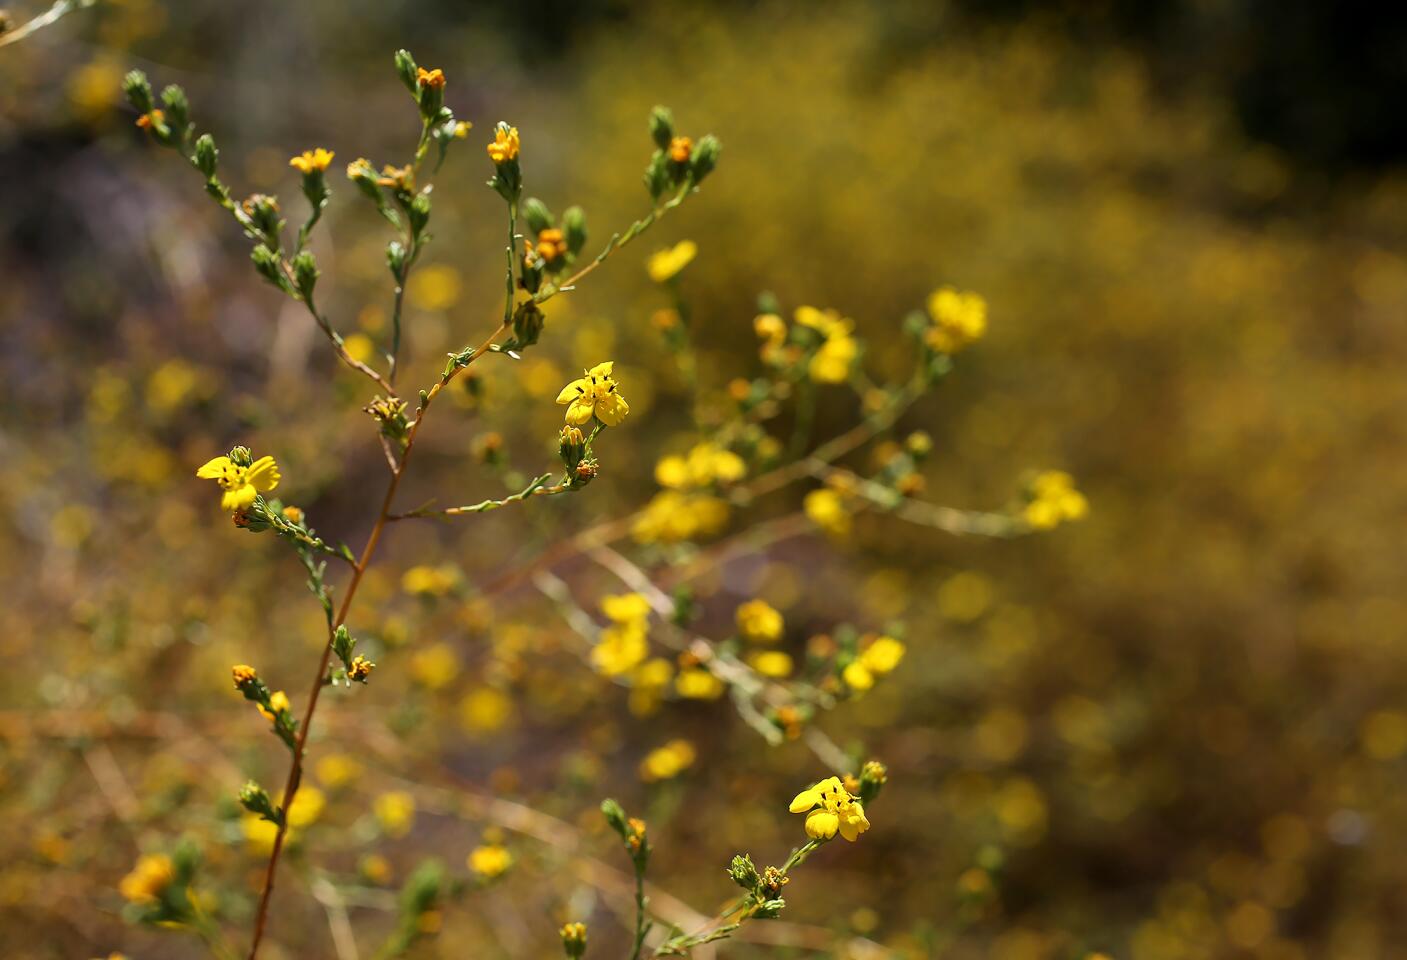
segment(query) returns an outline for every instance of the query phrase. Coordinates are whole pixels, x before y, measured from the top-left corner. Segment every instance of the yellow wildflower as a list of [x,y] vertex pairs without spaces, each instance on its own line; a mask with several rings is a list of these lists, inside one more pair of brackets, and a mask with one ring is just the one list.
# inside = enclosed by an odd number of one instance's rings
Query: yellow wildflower
[[987,303],[979,294],[959,291],[945,286],[933,292],[928,298],[927,309],[935,325],[927,331],[926,340],[933,349],[939,352],[949,354],[955,353],[984,335],[987,323]]
[[432,596],[442,596],[450,592],[458,583],[458,570],[451,565],[432,567],[425,565],[419,565],[406,570],[402,577],[402,590],[413,595]]
[[481,686],[469,691],[460,701],[459,710],[461,723],[468,732],[475,734],[491,732],[502,728],[510,719],[513,708],[513,701],[500,690],[490,686]]
[[784,678],[790,675],[794,666],[792,657],[785,652],[773,650],[756,651],[748,658],[748,662],[755,671],[764,676],[777,679]]
[[442,70],[438,68],[427,70],[422,67],[417,67],[417,81],[419,85],[439,89],[444,87],[446,83],[446,78]]
[[467,865],[473,872],[486,879],[493,879],[505,873],[513,864],[513,856],[505,847],[495,844],[486,844],[477,847],[470,852],[467,858]]
[[682,739],[675,739],[652,751],[642,760],[639,770],[641,779],[648,782],[672,779],[694,764],[696,757],[696,750],[690,741]]
[[598,641],[590,653],[591,662],[598,672],[609,677],[615,677],[628,672],[646,659],[649,651],[646,629],[642,621],[616,624],[603,630]]
[[812,380],[824,383],[844,383],[848,378],[851,365],[858,355],[858,344],[851,335],[853,324],[833,310],[821,310],[808,306],[801,306],[795,312],[795,319],[800,324],[815,330],[824,338],[821,345],[809,363],[808,372]]
[[658,710],[664,690],[668,687],[673,677],[673,666],[668,660],[658,657],[647,660],[634,668],[630,675],[631,690],[627,705],[634,716],[647,716]]
[[1044,471],[1036,476],[1029,487],[1032,498],[1023,511],[1023,516],[1027,523],[1037,529],[1050,529],[1065,521],[1082,519],[1088,511],[1088,501],[1074,486],[1073,478],[1065,471]]
[[257,672],[254,667],[244,664],[238,664],[232,667],[233,681],[237,689],[241,689],[246,685],[253,682],[257,679]]
[[362,655],[355,655],[348,667],[347,672],[348,678],[354,681],[365,682],[376,665],[373,661]]
[[313,150],[305,151],[301,154],[290,159],[289,165],[295,168],[305,175],[315,172],[322,172],[327,170],[335,154],[331,151],[318,147]]
[[705,442],[695,445],[686,456],[672,455],[659,460],[655,469],[655,480],[662,486],[673,489],[705,487],[715,483],[733,483],[746,476],[746,463],[740,456],[714,443]]
[[696,257],[698,250],[697,244],[691,240],[683,240],[672,247],[658,250],[648,258],[647,269],[651,279],[657,283],[664,283],[676,276]]
[[824,531],[836,536],[843,536],[848,533],[851,527],[851,517],[845,506],[843,498],[837,491],[829,489],[820,489],[809,492],[803,499],[803,509],[809,519]]
[[696,666],[680,671],[675,680],[675,689],[680,696],[689,699],[709,700],[716,699],[724,693],[725,687],[724,683],[708,670]]
[[646,506],[632,528],[632,534],[639,542],[659,542],[672,543],[714,535],[722,531],[729,521],[730,509],[727,501],[715,496],[666,490],[656,495]]
[[316,821],[324,810],[326,803],[325,795],[315,787],[304,785],[296,794],[288,809],[287,818],[290,827],[305,827]]
[[227,456],[220,456],[212,459],[198,469],[196,475],[203,479],[214,479],[224,491],[221,502],[222,509],[228,512],[238,512],[247,509],[260,493],[269,493],[277,487],[281,477],[277,464],[271,456],[262,457],[247,466],[236,463]]
[[269,722],[275,722],[279,714],[290,709],[290,702],[286,693],[280,690],[272,694],[269,699],[269,707],[267,708],[261,704],[255,703],[258,710]]
[[842,672],[842,677],[846,684],[855,692],[862,693],[870,689],[874,683],[874,674],[862,660],[855,660],[846,666]]
[[495,140],[487,146],[488,155],[495,164],[501,164],[515,159],[519,156],[520,144],[519,134],[516,127],[508,127],[506,130],[500,127],[495,131]]
[[612,375],[614,361],[606,361],[586,371],[584,376],[570,383],[559,393],[556,403],[568,405],[565,421],[570,424],[580,426],[592,419],[593,415],[606,426],[615,426],[621,423],[630,410],[628,404],[618,391],[618,385]]
[[784,620],[781,613],[761,599],[754,599],[739,606],[735,613],[735,620],[740,633],[747,640],[762,643],[776,643],[781,637],[784,630]]
[[416,653],[411,657],[410,672],[415,680],[430,690],[442,689],[455,679],[460,671],[459,660],[451,644],[440,642]]
[[138,904],[153,903],[174,879],[174,868],[170,858],[161,854],[147,854],[140,856],[133,868],[119,883],[119,891],[124,898],[130,902]]
[[889,636],[879,636],[860,653],[859,660],[873,674],[882,675],[890,672],[896,668],[906,652],[906,648],[903,643]]
[[329,754],[318,761],[315,768],[317,779],[330,789],[334,789],[358,778],[362,772],[362,766],[359,761],[345,754]]
[[839,779],[832,776],[799,793],[789,805],[790,812],[806,814],[805,828],[807,835],[814,839],[829,840],[838,832],[848,841],[853,841],[870,826],[860,802],[847,791]]
[[619,624],[628,624],[647,620],[651,612],[649,601],[640,593],[629,593],[622,595],[608,595],[601,599],[601,610],[612,621]]
[[416,804],[413,796],[403,791],[390,791],[378,795],[373,804],[373,811],[383,832],[389,837],[401,837],[408,833],[414,823]]

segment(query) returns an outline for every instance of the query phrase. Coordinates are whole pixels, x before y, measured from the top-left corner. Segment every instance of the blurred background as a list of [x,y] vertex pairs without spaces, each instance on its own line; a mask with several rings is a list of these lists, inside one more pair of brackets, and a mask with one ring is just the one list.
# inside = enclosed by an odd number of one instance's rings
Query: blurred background
[[[788,887],[788,917],[822,955],[997,958],[1376,957],[1407,955],[1407,598],[1401,586],[1407,513],[1407,258],[1407,14],[1369,3],[1178,2],[538,3],[531,6],[349,0],[227,4],[204,0],[104,0],[0,52],[0,652],[0,946],[5,957],[200,956],[196,940],[124,925],[118,884],[139,854],[186,834],[202,847],[215,911],[244,938],[264,857],[232,799],[246,776],[281,784],[287,756],[228,685],[229,664],[249,661],[299,703],[323,633],[294,561],[278,544],[233,530],[193,468],[239,441],[279,458],[287,497],[325,534],[360,546],[385,472],[357,380],[335,367],[307,318],[250,271],[245,243],[183,163],[142,136],[118,91],[127,68],[187,88],[198,128],[215,132],[231,189],[299,198],[287,157],[320,144],[338,153],[319,253],[328,308],[344,331],[379,336],[386,322],[385,230],[340,178],[342,161],[406,155],[417,129],[389,60],[400,45],[448,74],[447,103],[476,126],[436,179],[434,241],[409,292],[407,381],[429,384],[447,351],[482,338],[502,307],[502,213],[481,147],[500,118],[521,129],[527,193],[586,208],[595,243],[643,213],[648,109],[666,102],[684,133],[717,133],[724,159],[699,196],[549,309],[545,341],[517,365],[496,362],[428,429],[401,504],[501,496],[505,479],[474,457],[490,429],[517,470],[551,469],[559,387],[585,364],[613,356],[633,414],[602,440],[603,475],[588,491],[457,524],[398,525],[352,619],[382,662],[374,684],[320,712],[311,779],[323,800],[286,863],[266,957],[347,957],[336,920],[345,907],[366,957],[390,926],[392,891],[427,852],[460,871],[475,845],[501,842],[516,860],[507,877],[451,906],[417,956],[549,957],[562,920],[589,919],[595,956],[624,955],[619,856],[594,809],[608,793],[650,820],[660,888],[708,914],[732,893],[722,867],[738,849],[777,863],[801,834],[785,802],[824,771],[801,741],[770,748],[725,701],[669,701],[652,713],[578,661],[552,604],[523,583],[484,589],[561,537],[634,510],[655,492],[653,462],[692,444],[685,392],[649,318],[669,301],[643,269],[650,250],[689,237],[701,250],[680,281],[694,314],[706,389],[758,372],[752,324],[759,292],[853,316],[876,376],[905,369],[899,319],[942,283],[987,296],[990,332],[899,425],[934,436],[924,500],[981,510],[1008,503],[1028,468],[1068,469],[1090,500],[1089,517],[1038,538],[958,538],[887,516],[862,515],[843,544],[812,533],[729,559],[698,580],[701,634],[726,635],[736,603],[761,595],[786,615],[789,650],[839,623],[906,622],[907,658],[895,675],[817,721],[838,744],[889,763],[891,780],[860,843],[828,846]],[[688,770],[646,782],[641,759],[677,738],[697,752]],[[589,563],[555,570],[586,601],[621,586]],[[856,420],[853,397],[823,401],[817,433],[838,434]],[[798,488],[734,517],[732,529],[798,509]],[[329,907],[327,877],[361,876],[362,900]],[[807,948],[741,942],[720,953],[799,957]]]

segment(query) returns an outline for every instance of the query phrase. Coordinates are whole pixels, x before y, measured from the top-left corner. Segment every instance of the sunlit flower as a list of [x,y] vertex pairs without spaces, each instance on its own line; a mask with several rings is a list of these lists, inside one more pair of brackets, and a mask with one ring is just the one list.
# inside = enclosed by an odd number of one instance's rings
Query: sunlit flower
[[269,722],[276,722],[278,715],[290,709],[290,701],[285,691],[280,690],[272,694],[269,699],[269,708],[256,702],[256,708]]
[[672,455],[663,458],[656,464],[655,479],[662,486],[673,489],[684,489],[710,486],[715,483],[733,483],[746,476],[746,463],[740,456],[714,443],[704,442],[694,446],[686,456]]
[[568,405],[565,422],[575,425],[586,424],[594,415],[603,425],[614,426],[620,424],[629,412],[629,406],[618,390],[618,385],[612,375],[614,361],[606,361],[586,371],[583,377],[571,382],[559,393],[556,403]]
[[1031,500],[1024,509],[1023,516],[1027,523],[1037,529],[1050,529],[1065,521],[1082,519],[1088,511],[1088,501],[1074,486],[1073,478],[1065,471],[1044,471],[1036,476],[1030,485]]
[[467,865],[473,872],[486,879],[492,879],[504,874],[513,864],[513,855],[504,847],[497,844],[486,844],[474,848],[467,857]]
[[781,638],[784,628],[784,620],[781,613],[761,599],[754,599],[739,606],[735,613],[735,620],[740,633],[745,639],[761,643],[775,643]]
[[835,536],[842,536],[848,533],[851,527],[851,516],[840,493],[831,489],[820,489],[809,492],[803,499],[803,508],[807,517],[820,528]]
[[651,609],[648,599],[638,592],[619,595],[608,595],[602,598],[600,606],[603,613],[613,622],[622,624],[639,622],[648,619]]
[[643,622],[616,624],[603,630],[598,641],[590,650],[590,660],[597,671],[605,676],[614,677],[626,673],[646,659],[649,653],[647,635]]
[[422,67],[417,67],[417,81],[419,85],[439,89],[444,87],[446,83],[446,78],[442,70],[438,68],[427,70]]
[[292,157],[289,162],[290,166],[295,168],[305,175],[318,171],[319,172],[326,171],[335,155],[334,152],[318,147],[313,150],[305,151],[300,155]]
[[170,858],[162,854],[145,854],[139,858],[131,871],[123,877],[119,884],[119,891],[124,898],[132,903],[143,904],[155,902],[174,878],[174,868]]
[[928,298],[927,309],[934,323],[926,335],[927,342],[937,352],[950,354],[955,353],[984,335],[987,323],[987,303],[979,294],[959,291],[945,286],[933,292]]
[[675,688],[679,696],[689,699],[710,700],[719,698],[725,691],[725,683],[709,671],[699,667],[692,667],[680,671],[675,680]]
[[418,651],[411,657],[410,666],[411,675],[418,683],[431,690],[437,690],[446,686],[456,678],[460,671],[459,659],[451,645],[444,642],[440,642]]
[[905,654],[906,648],[903,643],[890,636],[879,636],[860,652],[859,660],[868,670],[877,675],[887,674],[896,668]]
[[450,564],[433,567],[426,565],[417,565],[406,570],[402,577],[402,589],[409,594],[425,596],[442,596],[450,592],[459,582],[458,570]]
[[792,657],[785,652],[774,650],[755,651],[749,656],[747,661],[751,667],[761,675],[776,679],[784,678],[790,675],[794,666]]
[[639,768],[641,779],[650,782],[673,779],[694,763],[696,758],[696,750],[690,741],[682,739],[675,739],[652,751],[642,761]]
[[216,480],[224,492],[221,502],[222,509],[228,512],[240,512],[252,505],[258,494],[271,492],[277,487],[281,477],[277,464],[271,456],[262,457],[247,466],[237,464],[227,456],[220,456],[212,459],[199,468],[196,475],[200,478]]
[[500,127],[495,130],[495,140],[487,146],[488,155],[495,164],[501,164],[515,159],[519,156],[520,144],[519,134],[516,127],[509,127],[505,129]]
[[808,306],[800,306],[795,312],[795,319],[801,325],[817,331],[823,338],[821,345],[811,359],[808,370],[811,379],[824,383],[843,383],[848,379],[850,368],[859,351],[858,344],[851,335],[853,324],[833,310],[821,310]]
[[690,159],[693,149],[693,144],[691,138],[684,136],[675,136],[671,140],[668,147],[669,158],[676,163],[687,163]]
[[361,763],[352,757],[345,754],[330,754],[318,760],[315,769],[317,779],[330,789],[334,789],[359,778],[363,770]]
[[790,812],[806,814],[805,828],[807,835],[814,839],[825,840],[833,838],[838,831],[847,841],[853,841],[870,826],[860,802],[848,792],[837,777],[832,776],[801,792],[794,798],[789,807]]
[[691,240],[683,240],[672,247],[659,250],[652,254],[647,261],[647,269],[652,281],[659,283],[664,283],[676,276],[694,259],[698,251],[697,244]]
[[403,791],[389,791],[376,796],[373,805],[373,811],[382,830],[387,836],[400,837],[409,832],[415,819],[416,804],[413,796]]
[[696,539],[717,534],[727,526],[730,516],[728,501],[710,494],[664,490],[651,499],[632,526],[632,535],[641,543],[656,542],[671,543]]

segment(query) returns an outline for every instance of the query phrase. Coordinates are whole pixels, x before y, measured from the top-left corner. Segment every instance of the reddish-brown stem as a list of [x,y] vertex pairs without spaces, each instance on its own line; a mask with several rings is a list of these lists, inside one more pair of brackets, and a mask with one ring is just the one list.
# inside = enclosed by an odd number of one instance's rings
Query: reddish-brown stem
[[332,640],[337,628],[345,622],[361,581],[374,555],[391,512],[393,502],[426,410],[433,399],[459,372],[488,351],[497,338],[508,330],[505,323],[470,354],[465,363],[446,374],[427,394],[407,435],[404,450],[396,463],[379,511],[367,541],[356,564],[336,616],[330,625],[329,634],[313,682],[303,720],[295,740],[290,768],[282,796],[281,807],[285,814],[278,826],[265,874],[248,960],[256,960],[265,929],[278,865],[287,834],[287,815],[299,787],[307,741],[320,693],[324,685],[332,653]]

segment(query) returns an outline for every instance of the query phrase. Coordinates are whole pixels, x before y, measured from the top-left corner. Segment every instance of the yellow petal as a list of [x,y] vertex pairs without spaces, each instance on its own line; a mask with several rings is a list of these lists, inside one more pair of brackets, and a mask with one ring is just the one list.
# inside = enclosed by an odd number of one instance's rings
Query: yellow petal
[[206,479],[218,479],[233,468],[233,462],[226,456],[219,456],[208,461],[197,470],[196,477]]
[[839,828],[839,819],[836,814],[823,809],[815,809],[808,814],[805,824],[806,834],[814,839],[829,839],[833,837]]
[[611,394],[595,402],[595,414],[606,426],[617,426],[623,421],[629,411],[628,403],[618,394]]
[[579,399],[571,402],[565,417],[567,423],[578,426],[583,425],[591,419],[595,402],[588,399]]
[[556,400],[557,404],[567,404],[587,393],[589,385],[585,379],[577,379],[568,384],[559,394]]
[[602,379],[612,376],[613,366],[613,361],[605,361],[593,367],[587,371],[587,377]]
[[253,503],[257,494],[256,490],[251,484],[246,484],[233,490],[226,491],[222,498],[221,505],[223,510],[233,513],[243,510]]
[[246,482],[259,492],[268,493],[277,487],[281,477],[277,464],[271,456],[264,456],[254,462],[249,469]]
[[793,813],[801,813],[807,811],[821,803],[820,793],[813,787],[798,793],[789,806],[789,811]]

